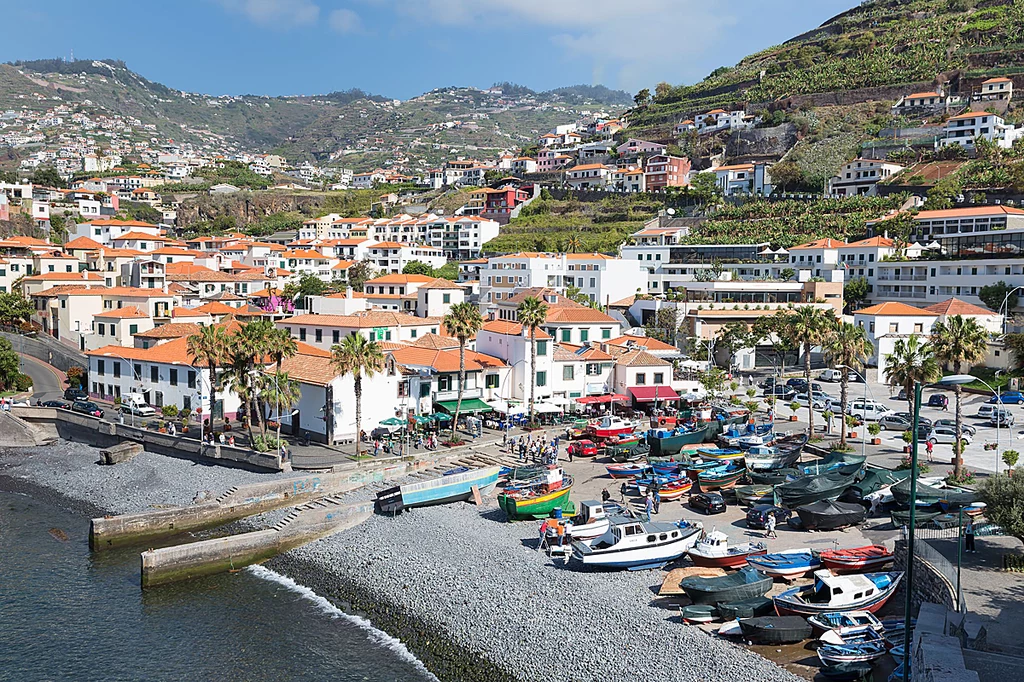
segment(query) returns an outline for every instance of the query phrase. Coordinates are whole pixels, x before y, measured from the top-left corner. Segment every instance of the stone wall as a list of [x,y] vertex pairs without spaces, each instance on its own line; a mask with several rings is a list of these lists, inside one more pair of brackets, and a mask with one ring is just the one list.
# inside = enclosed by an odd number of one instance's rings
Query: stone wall
[[67,346],[47,335],[25,336],[20,334],[2,331],[0,335],[9,340],[16,352],[31,356],[49,364],[66,373],[71,366],[78,366],[84,368],[89,368],[86,356],[78,350]]
[[797,143],[797,131],[796,126],[790,123],[785,123],[778,126],[735,131],[729,137],[726,144],[726,155],[729,159],[738,160],[751,160],[759,158],[774,158],[781,157]]
[[[921,604],[926,602],[940,605],[952,610],[957,610],[957,605],[955,585],[949,582],[938,568],[924,559],[915,551],[915,559],[913,575],[913,592],[911,598],[912,612],[917,611]],[[895,543],[894,571],[905,571],[907,566],[907,547],[905,539],[898,539]],[[890,603],[905,603],[907,583],[902,581],[896,594],[890,598]],[[915,550],[923,545],[923,540],[916,540]]]

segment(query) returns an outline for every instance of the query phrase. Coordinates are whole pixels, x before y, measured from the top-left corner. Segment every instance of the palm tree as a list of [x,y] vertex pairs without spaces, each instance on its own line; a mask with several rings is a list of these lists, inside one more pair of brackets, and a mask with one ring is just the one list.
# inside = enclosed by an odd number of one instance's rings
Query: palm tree
[[940,378],[941,372],[935,357],[934,347],[929,343],[921,341],[919,336],[915,335],[902,339],[897,339],[893,348],[893,352],[887,355],[884,375],[889,387],[899,386],[905,390],[909,408],[913,411],[915,383],[930,383]]
[[567,238],[566,245],[566,252],[571,253],[577,253],[582,251],[582,240],[581,233],[577,231],[573,233]]
[[[292,406],[299,402],[301,398],[301,387],[298,381],[291,379],[286,372],[277,371],[273,376],[266,374],[261,374],[257,383],[257,389],[266,402],[275,404],[277,408],[277,421],[280,425],[283,412],[290,412]],[[280,448],[280,442],[276,446]]]
[[811,349],[823,343],[830,327],[834,326],[834,321],[820,309],[809,306],[804,306],[787,316],[786,334],[795,345],[803,347],[804,363],[804,375],[807,387],[809,424],[808,429],[808,438],[814,437],[814,416],[811,386]]
[[531,296],[524,299],[519,305],[517,312],[517,318],[520,324],[530,329],[531,358],[530,371],[530,420],[532,425],[535,419],[536,360],[536,330],[546,321],[548,310],[548,305],[538,298]]
[[[188,354],[194,358],[194,362],[207,365],[209,373],[210,395],[210,426],[212,431],[214,425],[214,414],[216,402],[216,392],[218,385],[217,369],[226,360],[229,341],[229,336],[225,328],[221,326],[206,326],[201,328],[199,332],[188,337],[186,344]],[[203,388],[200,384],[200,393]],[[203,404],[200,400],[200,409]]]
[[332,354],[331,361],[333,366],[342,374],[352,374],[354,382],[354,392],[356,400],[356,454],[357,458],[361,455],[362,415],[361,407],[362,393],[362,380],[363,376],[371,377],[384,369],[385,359],[380,347],[377,343],[359,334],[352,334],[344,338],[341,344],[334,345],[331,350]]
[[842,426],[841,430],[840,445],[845,449],[846,443],[846,413],[848,404],[849,374],[850,369],[862,368],[866,359],[872,355],[873,348],[863,327],[840,321],[830,332],[825,341],[824,351],[826,355],[834,365],[843,365],[840,389],[840,417]]
[[[277,376],[282,376],[282,363],[285,358],[294,357],[298,352],[297,343],[286,329],[272,329],[263,340],[263,346],[266,354],[274,359]],[[282,405],[268,399],[268,392],[260,390],[260,395],[266,404],[275,403],[278,416],[280,418]]]
[[[984,359],[987,346],[988,334],[976,319],[956,315],[949,317],[945,322],[937,321],[932,329],[931,341],[936,361],[944,367],[951,367],[954,372],[958,374]],[[962,440],[962,385],[954,384],[955,400],[955,459],[954,476],[958,478],[961,474],[960,444]]]
[[455,441],[457,426],[463,398],[465,379],[465,348],[467,340],[478,332],[482,328],[484,321],[478,307],[470,303],[463,302],[453,305],[441,321],[447,333],[458,339],[459,343],[459,375],[458,398],[455,412],[452,422],[452,440]]

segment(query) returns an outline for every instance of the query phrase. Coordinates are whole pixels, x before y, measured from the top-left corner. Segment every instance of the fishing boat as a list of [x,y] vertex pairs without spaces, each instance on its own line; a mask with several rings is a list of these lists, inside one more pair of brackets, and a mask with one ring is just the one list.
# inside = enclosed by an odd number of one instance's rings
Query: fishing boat
[[894,593],[903,576],[903,572],[889,572],[847,575],[836,575],[827,569],[815,571],[814,581],[811,585],[789,589],[774,597],[775,608],[779,615],[812,615],[831,612],[864,611],[877,612]]
[[828,629],[817,640],[823,644],[844,645],[858,644],[864,642],[876,642],[885,644],[885,640],[874,623],[851,627]]
[[544,476],[547,468],[543,466],[533,466],[511,467],[501,467],[499,474],[499,480],[505,483],[506,486],[519,484],[529,481],[534,481]]
[[694,604],[707,604],[732,603],[764,596],[772,587],[772,578],[750,567],[746,567],[733,574],[719,577],[689,577],[680,581],[680,586]]
[[861,547],[846,549],[827,550],[820,553],[820,558],[824,566],[835,573],[846,572],[858,572],[868,570],[877,569],[894,560],[894,553],[883,545],[869,545]]
[[887,649],[884,641],[878,633],[868,627],[859,631],[840,638],[843,643],[826,643],[819,647],[817,653],[820,660],[826,665],[832,665],[844,663],[855,663],[872,661],[886,654]]
[[855,662],[853,663],[842,663],[821,667],[819,671],[825,679],[834,680],[837,682],[859,682],[865,679],[872,672],[873,667],[870,663],[864,662]]
[[774,445],[763,445],[750,447],[744,455],[744,460],[749,471],[769,471],[788,468],[798,461],[808,440],[806,434],[795,434],[777,439]]
[[646,457],[649,453],[649,447],[644,441],[639,441],[630,448],[621,450],[611,455],[612,460],[617,463],[636,462]]
[[399,513],[405,509],[443,504],[472,499],[474,487],[478,490],[480,495],[490,494],[497,485],[501,467],[487,467],[451,473],[434,479],[388,488],[378,493],[376,500],[377,508],[383,513]]
[[700,448],[695,451],[702,460],[709,461],[726,462],[744,459],[744,454],[742,450],[735,448]]
[[603,444],[604,450],[604,454],[608,456],[614,456],[619,453],[631,451],[640,441],[640,434],[632,433],[607,439]]
[[776,491],[785,507],[792,509],[818,501],[838,498],[846,488],[854,482],[854,475],[847,475],[837,472],[831,472],[816,476],[808,476],[777,485]]
[[567,501],[573,484],[573,479],[559,468],[551,467],[546,472],[545,478],[535,485],[513,490],[506,490],[498,496],[499,507],[505,512],[509,520],[516,520],[530,518],[545,518],[556,508],[560,508],[567,512],[571,511]]
[[987,506],[985,502],[974,502],[963,508],[963,513],[970,517],[977,517],[984,514]]
[[578,513],[570,519],[571,523],[569,529],[571,540],[589,540],[603,535],[610,526],[610,520],[607,511],[602,503],[593,500],[581,502]]
[[740,627],[744,637],[756,644],[782,644],[797,643],[812,637],[812,628],[803,617],[795,616],[764,616],[739,620]]
[[736,602],[727,603],[723,602],[719,602],[717,606],[719,613],[723,620],[730,620],[738,618],[749,618],[773,614],[774,610],[773,601],[769,598],[764,596],[760,596]]
[[749,565],[772,577],[777,577],[787,579],[794,579],[820,567],[820,561],[814,553],[808,548],[802,548],[757,556],[748,557]]
[[638,570],[659,568],[683,555],[694,545],[702,531],[702,524],[688,524],[684,526],[631,519],[623,519],[612,524],[606,532],[590,543],[573,542],[573,559],[585,565],[616,569]]
[[901,471],[892,471],[884,469],[869,468],[865,470],[863,477],[858,481],[854,483],[843,493],[839,499],[846,502],[855,502],[868,501],[871,495],[883,489],[891,486],[906,478],[910,473],[909,469]]
[[762,445],[774,439],[773,428],[774,424],[770,422],[756,426],[750,423],[739,425],[730,425],[718,437],[718,441],[731,447],[742,447],[745,443],[747,447],[754,445]]
[[804,475],[798,470],[791,468],[755,471],[748,468],[748,477],[753,484],[777,485],[801,478]]
[[[942,511],[935,511],[915,510],[915,527],[919,528],[931,525],[933,521],[944,515]],[[890,518],[893,526],[897,528],[910,525],[910,510],[894,510],[890,512]]]
[[[977,495],[973,492],[955,488],[942,488],[926,484],[919,481],[916,487],[916,498],[918,507],[937,506],[944,511],[969,505],[977,501]],[[892,486],[891,491],[897,504],[904,509],[909,508],[910,496],[910,477]]]
[[648,488],[655,484],[659,487],[678,482],[686,478],[680,475],[658,475],[647,473],[645,475],[635,478],[633,484],[641,495],[646,494]]
[[681,608],[680,613],[680,617],[683,623],[688,624],[699,624],[712,622],[716,617],[716,610],[713,606],[705,605],[689,605]]
[[669,456],[679,453],[683,446],[704,443],[713,422],[707,422],[688,429],[680,427],[673,429],[652,429],[648,431],[645,438],[650,448],[651,456]]
[[746,471],[745,467],[730,465],[717,469],[706,470],[698,473],[698,485],[702,491],[706,491],[717,490],[729,487],[734,486],[740,478],[744,475]]
[[611,415],[605,415],[597,419],[588,423],[587,432],[596,439],[608,439],[626,435],[632,435],[638,426],[637,422],[625,420],[617,416]]
[[609,464],[605,465],[606,470],[610,477],[617,479],[626,478],[632,478],[643,475],[648,469],[647,464],[633,463],[624,463],[620,464]]
[[817,475],[836,472],[846,475],[858,473],[863,469],[866,459],[866,455],[860,455],[833,451],[820,460],[796,467],[806,475]]
[[880,633],[885,629],[882,623],[873,613],[865,611],[851,611],[849,612],[840,612],[820,613],[809,617],[808,622],[817,632],[824,633],[832,630],[836,630],[841,633],[852,628],[871,627]]
[[681,472],[682,463],[674,461],[668,461],[664,462],[654,462],[649,465],[655,474],[664,475],[679,475]]
[[758,485],[754,485],[740,486],[736,486],[733,491],[739,503],[749,506],[758,504],[771,502],[773,499],[774,486],[770,485]]
[[839,502],[830,500],[824,500],[797,507],[796,511],[805,529],[810,530],[833,530],[856,525],[863,522],[867,514],[867,508],[860,504]]
[[667,484],[658,490],[662,502],[679,500],[685,494],[691,491],[693,483],[689,478],[682,478],[680,480]]
[[747,558],[752,555],[765,554],[767,550],[766,544],[749,542],[735,545],[728,545],[729,537],[724,533],[716,530],[704,536],[689,550],[688,555],[695,566],[708,567],[735,568],[747,565]]

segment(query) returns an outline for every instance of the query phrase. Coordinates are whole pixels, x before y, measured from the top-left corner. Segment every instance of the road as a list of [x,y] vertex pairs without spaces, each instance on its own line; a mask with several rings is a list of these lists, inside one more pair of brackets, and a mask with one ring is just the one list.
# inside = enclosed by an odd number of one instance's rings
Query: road
[[62,399],[64,388],[61,379],[50,366],[20,353],[20,371],[33,379],[33,401],[39,400]]

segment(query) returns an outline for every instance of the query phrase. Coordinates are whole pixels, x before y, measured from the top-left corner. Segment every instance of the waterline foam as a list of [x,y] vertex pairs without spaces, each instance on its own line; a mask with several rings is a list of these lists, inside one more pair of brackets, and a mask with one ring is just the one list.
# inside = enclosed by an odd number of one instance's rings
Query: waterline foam
[[290,591],[301,596],[315,605],[324,613],[332,617],[345,620],[364,630],[370,641],[394,652],[403,660],[411,664],[433,680],[440,682],[413,653],[398,639],[377,628],[367,619],[345,612],[338,608],[327,599],[307,587],[296,582],[291,578],[260,565],[253,565],[245,569],[253,575],[259,578],[280,584]]

